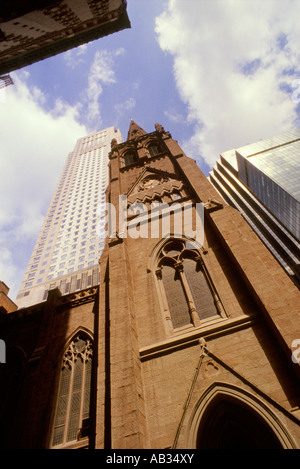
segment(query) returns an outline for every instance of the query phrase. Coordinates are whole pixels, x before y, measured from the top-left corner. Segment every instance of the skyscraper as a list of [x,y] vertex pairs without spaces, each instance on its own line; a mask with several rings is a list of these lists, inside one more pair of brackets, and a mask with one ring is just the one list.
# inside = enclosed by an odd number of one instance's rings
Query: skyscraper
[[300,148],[300,128],[278,136],[247,145],[236,150],[232,150],[222,153],[209,177],[210,181],[226,201],[240,211],[265,244],[295,283],[300,287]]
[[74,149],[68,156],[64,167],[31,256],[16,300],[19,308],[38,303],[46,299],[48,290],[58,286],[63,294],[68,293],[98,284],[99,280],[99,270],[98,261],[103,248],[105,209],[105,191],[108,181],[108,156],[111,140],[115,139],[120,143],[122,138],[119,130],[110,127],[79,139],[76,144]]

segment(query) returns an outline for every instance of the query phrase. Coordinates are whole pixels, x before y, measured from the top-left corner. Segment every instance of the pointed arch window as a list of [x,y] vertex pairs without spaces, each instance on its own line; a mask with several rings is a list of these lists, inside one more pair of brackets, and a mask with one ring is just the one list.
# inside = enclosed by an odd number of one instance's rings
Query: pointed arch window
[[147,148],[149,152],[151,157],[153,157],[161,153],[161,149],[159,144],[156,142],[151,142],[147,147]]
[[166,243],[159,255],[158,267],[156,274],[158,279],[163,300],[164,308],[167,318],[171,320],[173,329],[189,326],[199,326],[205,320],[220,316],[225,316],[224,311],[204,263],[203,259],[198,250],[187,248],[184,241],[175,239]]
[[128,150],[123,156],[124,166],[126,166],[130,165],[134,163],[138,160],[137,153],[133,150]]
[[52,439],[52,447],[63,447],[88,437],[89,433],[90,405],[91,378],[92,370],[92,357],[93,353],[91,340],[85,333],[79,333],[71,341],[63,357],[58,399],[54,424]]

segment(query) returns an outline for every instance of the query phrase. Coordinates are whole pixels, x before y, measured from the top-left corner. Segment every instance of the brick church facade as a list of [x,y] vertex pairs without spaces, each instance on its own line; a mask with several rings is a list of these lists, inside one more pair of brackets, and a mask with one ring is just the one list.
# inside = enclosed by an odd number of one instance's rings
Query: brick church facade
[[[193,160],[187,157],[172,136],[157,123],[153,132],[148,133],[131,120],[127,141],[120,144],[112,141],[110,156],[110,182],[107,190],[110,234],[100,260],[100,285],[63,296],[58,289],[50,291],[46,302],[0,315],[1,338],[6,342],[7,362],[0,364],[0,440],[2,448],[181,449],[300,448],[300,399],[299,390],[300,368],[292,347],[300,338],[300,293],[239,213],[223,201]],[[198,207],[202,207],[201,218],[205,232],[200,242],[185,232],[180,209],[188,207],[187,217],[196,218]],[[151,232],[154,222],[157,229]]]

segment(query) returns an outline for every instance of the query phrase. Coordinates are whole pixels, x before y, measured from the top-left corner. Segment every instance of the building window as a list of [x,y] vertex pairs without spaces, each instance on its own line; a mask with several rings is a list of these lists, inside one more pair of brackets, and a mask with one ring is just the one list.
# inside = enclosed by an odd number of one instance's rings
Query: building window
[[151,157],[153,157],[161,153],[161,149],[158,143],[154,143],[149,144],[147,148],[149,152]]
[[124,162],[124,166],[127,166],[132,164],[138,160],[137,155],[135,151],[129,150],[123,156]]
[[225,316],[221,303],[215,290],[206,268],[202,257],[197,249],[187,248],[185,242],[181,240],[174,239],[167,242],[161,250],[159,255],[156,273],[159,282],[159,286],[163,301],[164,309],[167,317],[171,319],[173,329],[190,326],[197,326],[201,325],[203,321],[219,316]]
[[61,372],[59,392],[52,438],[52,447],[63,447],[87,438],[89,436],[90,402],[90,397],[92,366],[92,358],[93,352],[91,339],[85,334],[79,333],[70,343],[64,355]]

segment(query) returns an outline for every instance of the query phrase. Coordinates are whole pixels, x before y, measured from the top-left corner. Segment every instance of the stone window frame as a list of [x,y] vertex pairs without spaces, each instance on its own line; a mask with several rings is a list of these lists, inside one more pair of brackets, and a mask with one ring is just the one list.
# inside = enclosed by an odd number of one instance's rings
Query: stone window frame
[[[138,162],[138,157],[137,150],[134,148],[127,148],[121,156],[122,167],[128,167]],[[126,162],[126,157],[127,159],[129,155],[132,155],[133,159],[129,162],[130,163]]]
[[[211,277],[202,253],[206,250],[199,246],[197,242],[180,237],[172,236],[161,241],[152,254],[152,258],[148,266],[148,272],[153,271],[164,322],[166,334],[168,336],[192,330],[196,328],[206,326],[208,323],[223,320],[228,318]],[[174,263],[174,268],[178,270],[178,274],[181,278],[181,282],[187,302],[191,319],[190,324],[175,328],[173,324],[166,293],[162,278],[162,264],[167,256],[164,255],[164,248],[172,241],[178,241],[189,244],[189,248],[185,248],[184,251],[189,252],[196,262],[200,263],[201,268],[213,297],[215,305],[217,310],[217,314],[205,319],[200,320],[186,276],[184,275],[182,262]]]
[[[63,354],[61,358],[61,365],[58,379],[58,383],[56,399],[55,410],[53,417],[49,447],[55,449],[74,448],[87,447],[89,440],[89,436],[85,434],[85,425],[84,410],[86,395],[86,367],[88,362],[90,362],[90,388],[91,388],[93,352],[93,336],[87,331],[80,328],[68,341],[63,350]],[[67,441],[68,426],[70,422],[70,416],[72,400],[76,363],[78,359],[82,361],[81,385],[80,392],[79,428],[75,439]],[[63,369],[70,369],[68,388],[68,393],[66,403],[66,413],[63,426],[64,426],[63,437],[63,441],[58,444],[52,444],[57,426],[57,413],[61,396],[60,392],[61,388]],[[79,340],[86,340],[86,346],[81,350],[76,349],[75,342]]]
[[[149,153],[150,157],[150,158],[155,157],[159,155],[163,152],[162,147],[160,143],[157,139],[151,139],[151,140],[147,142],[146,147]],[[155,148],[154,147],[158,148],[159,151],[152,152],[151,149],[151,148]]]

